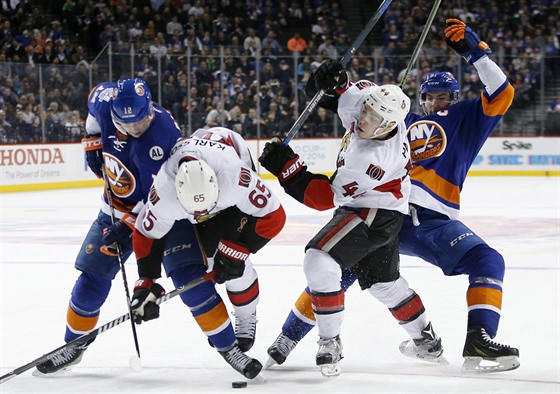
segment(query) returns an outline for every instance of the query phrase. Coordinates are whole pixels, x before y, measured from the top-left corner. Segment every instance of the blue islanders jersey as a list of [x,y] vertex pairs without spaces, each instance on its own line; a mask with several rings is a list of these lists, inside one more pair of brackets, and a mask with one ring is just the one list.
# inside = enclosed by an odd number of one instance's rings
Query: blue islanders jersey
[[461,101],[452,105],[446,110],[425,116],[409,113],[405,120],[410,145],[413,168],[410,174],[412,185],[410,203],[439,212],[453,219],[458,218],[460,206],[460,194],[468,171],[481,148],[511,104],[514,96],[514,87],[506,80],[489,95],[487,88],[478,99]]
[[[93,89],[88,98],[88,106],[89,114],[95,118],[100,126],[104,160],[112,193],[112,202],[118,218],[123,213],[131,210],[148,195],[153,179],[162,165],[168,157],[173,146],[181,136],[179,127],[171,115],[159,105],[154,103],[154,118],[146,132],[139,138],[131,137],[118,131],[112,122],[110,108],[110,102],[116,83],[104,82]],[[105,213],[110,214],[107,203],[107,198],[105,194],[102,209]]]

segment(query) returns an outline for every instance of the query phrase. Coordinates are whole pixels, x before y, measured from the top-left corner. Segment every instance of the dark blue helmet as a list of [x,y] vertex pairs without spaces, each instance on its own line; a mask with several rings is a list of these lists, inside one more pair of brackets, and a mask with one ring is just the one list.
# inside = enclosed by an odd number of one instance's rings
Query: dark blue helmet
[[449,93],[451,98],[452,102],[457,102],[459,98],[459,85],[457,81],[453,75],[449,72],[436,72],[429,74],[424,78],[420,88],[420,93],[421,101],[425,101],[426,93],[431,92],[440,92],[444,91]]
[[419,101],[426,114],[439,110],[434,108],[432,104],[426,105],[427,93],[445,92],[449,94],[449,101],[443,104],[443,108],[440,100],[440,109],[444,109],[455,103],[459,100],[459,84],[453,75],[449,72],[436,72],[425,75],[420,87],[420,99]]
[[144,80],[138,78],[132,79],[118,80],[111,102],[111,115],[113,122],[119,131],[130,134],[137,137],[143,133],[148,127],[153,116],[153,106],[150,89]]

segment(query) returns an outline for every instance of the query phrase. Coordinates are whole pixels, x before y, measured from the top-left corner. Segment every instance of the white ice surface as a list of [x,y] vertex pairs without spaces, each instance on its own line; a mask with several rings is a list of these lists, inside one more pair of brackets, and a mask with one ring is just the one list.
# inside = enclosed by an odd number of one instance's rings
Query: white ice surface
[[[436,331],[442,338],[449,366],[439,366],[400,356],[397,345],[408,337],[382,305],[356,286],[348,290],[345,320],[341,335],[344,347],[343,372],[338,378],[323,378],[314,364],[317,337],[315,330],[303,340],[283,365],[264,372],[266,383],[250,383],[245,392],[282,393],[560,393],[559,303],[560,247],[560,178],[533,178],[471,177],[466,183],[462,196],[462,220],[504,255],[507,265],[501,323],[497,341],[520,348],[521,368],[511,372],[473,376],[460,373],[467,315],[465,297],[467,277],[444,277],[439,270],[420,260],[403,256],[401,272],[423,299]],[[0,374],[4,375],[63,344],[66,309],[70,291],[78,275],[72,264],[82,239],[98,211],[101,188],[1,194],[0,291]],[[244,380],[210,347],[185,306],[176,298],[162,305],[160,318],[137,327],[142,356],[143,372],[133,372],[128,365],[129,357],[135,354],[130,324],[127,322],[101,334],[85,354],[82,362],[67,374],[46,378],[33,377],[30,370],[0,385],[0,393],[154,393],[231,392],[231,381]],[[291,306],[305,285],[302,269],[303,248],[306,242],[329,218],[331,212],[317,213],[297,204],[272,181],[266,181],[282,198],[288,214],[288,222],[281,235],[252,257],[260,277],[261,298],[258,313],[257,341],[249,354],[265,362],[267,348],[276,337]],[[122,277],[119,273],[113,283],[113,289],[101,313],[100,324],[113,320],[127,312]],[[131,259],[126,263],[129,289],[136,278],[135,260]],[[168,291],[174,288],[168,279],[161,282]]]

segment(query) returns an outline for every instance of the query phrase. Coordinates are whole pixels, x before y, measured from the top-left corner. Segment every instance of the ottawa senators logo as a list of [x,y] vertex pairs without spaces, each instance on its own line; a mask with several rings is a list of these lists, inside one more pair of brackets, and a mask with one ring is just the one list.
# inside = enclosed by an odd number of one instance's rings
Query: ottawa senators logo
[[244,168],[241,168],[238,183],[238,185],[246,188],[250,186],[251,180],[251,173],[248,169]]
[[366,172],[367,175],[371,178],[378,181],[382,179],[385,173],[385,171],[381,168],[373,164],[370,164]]
[[154,205],[160,200],[160,198],[157,193],[157,191],[154,185],[152,185],[150,189],[149,196],[149,200],[153,206]]

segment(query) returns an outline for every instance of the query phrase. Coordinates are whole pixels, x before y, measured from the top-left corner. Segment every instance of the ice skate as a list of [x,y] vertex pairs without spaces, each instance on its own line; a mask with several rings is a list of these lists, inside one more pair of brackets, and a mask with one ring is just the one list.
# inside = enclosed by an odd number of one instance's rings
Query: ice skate
[[413,358],[417,358],[421,360],[446,365],[450,364],[443,355],[443,349],[441,340],[435,333],[430,322],[421,332],[423,338],[417,339],[413,339],[402,342],[399,347],[400,352],[404,355]]
[[254,344],[255,340],[257,319],[256,316],[256,311],[251,314],[246,316],[243,316],[238,313],[235,314],[235,334],[237,338],[238,345],[242,352],[246,352],[251,349]]
[[333,338],[320,338],[318,342],[319,346],[319,349],[316,356],[316,365],[320,366],[323,376],[330,377],[339,375],[341,372],[339,361],[343,358],[341,341],[338,335]]
[[83,354],[91,342],[62,349],[50,356],[48,360],[36,366],[36,370],[32,371],[34,376],[43,376],[49,374],[59,373],[71,370],[73,367],[81,362]]
[[267,369],[276,364],[280,365],[283,364],[287,357],[290,353],[296,346],[298,342],[292,340],[282,333],[281,333],[267,351],[269,358],[265,364],[264,369]]
[[462,367],[462,371],[466,373],[483,373],[507,371],[516,369],[520,366],[518,349],[509,346],[496,343],[492,340],[483,327],[477,326],[468,328],[463,354],[465,360]]
[[262,369],[262,364],[257,360],[250,357],[243,353],[237,344],[233,348],[228,351],[223,352],[219,352],[222,357],[237,371],[243,375],[248,379],[254,379],[259,374]]

